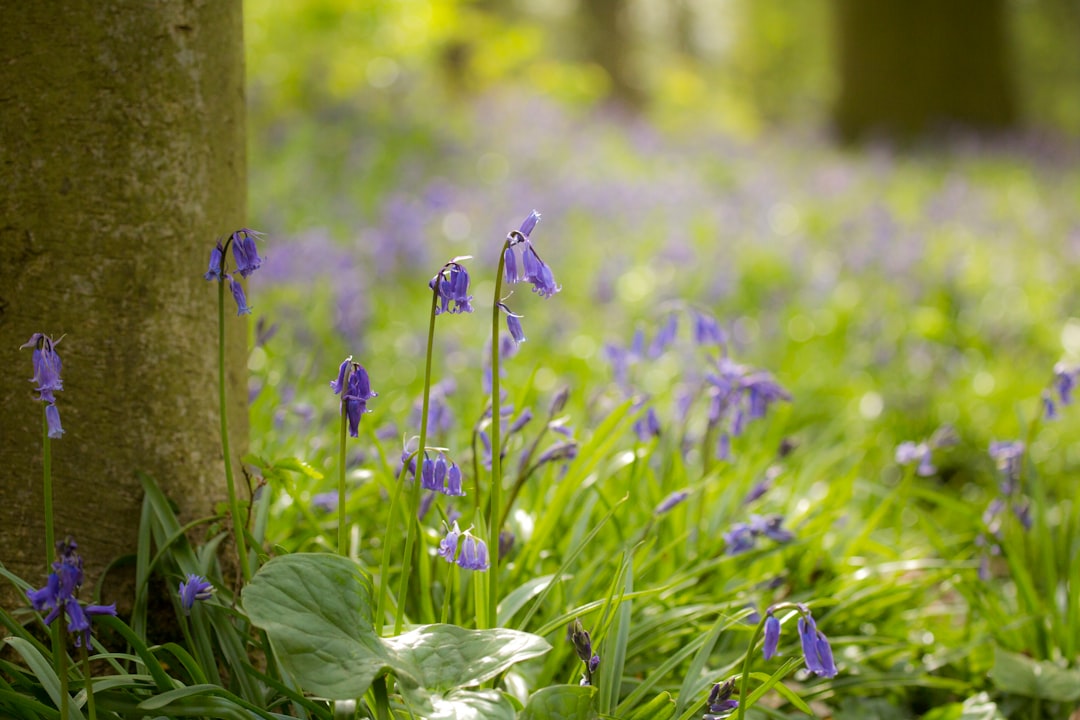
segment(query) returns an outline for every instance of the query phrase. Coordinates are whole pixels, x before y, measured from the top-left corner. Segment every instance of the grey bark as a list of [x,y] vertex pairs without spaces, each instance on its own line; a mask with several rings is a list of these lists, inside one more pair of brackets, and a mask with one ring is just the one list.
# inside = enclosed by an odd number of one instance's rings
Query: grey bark
[[[0,415],[0,562],[36,586],[45,578],[42,484],[42,407],[33,394],[31,351],[17,349],[36,331],[60,337],[64,390],[56,397],[66,435],[52,442],[57,538],[74,535],[87,564],[88,584],[116,557],[134,550],[141,498],[136,469],[155,476],[188,520],[208,514],[224,495],[223,461],[218,432],[217,369],[217,288],[202,278],[214,239],[244,225],[246,206],[244,92],[241,1],[168,0],[138,3],[113,0],[5,3],[0,30]],[[246,449],[245,323],[227,308],[228,378],[234,457]],[[7,607],[26,604],[4,583],[0,598]]]

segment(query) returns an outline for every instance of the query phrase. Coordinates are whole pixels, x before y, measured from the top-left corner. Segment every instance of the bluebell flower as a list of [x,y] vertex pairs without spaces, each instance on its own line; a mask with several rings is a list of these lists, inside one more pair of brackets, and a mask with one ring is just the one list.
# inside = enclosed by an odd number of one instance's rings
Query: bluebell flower
[[517,247],[521,247],[521,273],[519,271],[515,257],[506,261],[507,252],[504,252],[504,280],[509,283],[515,283],[523,280],[533,285],[533,291],[543,297],[549,297],[562,289],[557,284],[550,269],[537,254],[529,239],[530,234],[540,219],[539,213],[533,211],[522,224],[520,230],[511,232],[509,236],[510,246],[506,249],[511,252]]
[[331,388],[335,394],[342,394],[342,403],[349,426],[349,433],[351,437],[358,437],[358,430],[360,418],[367,410],[367,401],[378,394],[371,389],[369,376],[367,372],[359,363],[352,361],[350,356],[340,368],[337,378],[330,383]]
[[522,279],[518,269],[515,251],[513,247],[506,247],[504,254],[504,279],[507,284],[515,284]]
[[507,328],[515,344],[525,343],[526,339],[520,320],[522,316],[514,313],[505,304],[500,302],[498,306],[506,316]]
[[777,651],[780,635],[781,628],[780,621],[771,612],[768,613],[765,621],[764,630],[763,655],[764,659],[768,660],[775,656]]
[[1053,386],[1057,392],[1059,400],[1063,406],[1069,406],[1072,402],[1072,392],[1076,385],[1077,377],[1077,370],[1073,368],[1068,367],[1062,363],[1057,363],[1054,368],[1054,375]]
[[522,223],[519,229],[519,233],[527,240],[542,217],[536,210],[532,210],[529,215]]
[[204,274],[204,278],[209,281],[217,280],[221,282],[222,276],[222,267],[224,252],[220,239],[212,250],[209,262],[209,270]]
[[1056,405],[1049,391],[1043,391],[1041,395],[1041,401],[1043,405],[1044,417],[1048,420],[1055,420],[1058,416]]
[[590,673],[595,673],[597,670],[601,661],[599,654],[594,654],[589,660],[587,664]]
[[652,358],[657,358],[665,352],[669,346],[673,344],[676,339],[678,330],[678,317],[673,313],[669,313],[665,323],[658,332],[650,344],[648,354]]
[[530,422],[533,417],[532,409],[528,408],[524,408],[508,429],[507,436],[512,435],[520,431]]
[[707,702],[710,711],[703,716],[703,720],[719,720],[738,708],[739,702],[732,698],[735,686],[734,680],[730,679],[722,683],[716,683],[711,690]]
[[1011,495],[1017,490],[1022,467],[1022,463],[1025,446],[1023,442],[1017,441],[1003,441],[999,442],[991,442],[989,448],[989,454],[994,461],[1002,475],[1001,488],[1002,494]]
[[449,496],[464,496],[465,493],[462,487],[462,474],[460,469],[454,462],[450,467],[447,473],[447,481],[445,494]]
[[798,630],[807,669],[820,676],[829,678],[836,677],[837,671],[830,645],[824,635],[817,629],[816,624],[808,609],[803,611],[798,623]]
[[482,571],[487,570],[489,566],[487,545],[484,541],[468,533],[466,533],[462,542],[462,548],[457,563],[461,568],[465,569]]
[[[256,238],[263,233],[243,228],[232,233],[231,237],[233,254],[236,264],[236,271],[246,278],[261,266],[262,260],[257,253]],[[212,257],[211,267],[213,267],[213,255]]]
[[434,474],[434,462],[425,454],[423,461],[421,465],[421,489],[434,491],[440,489],[435,485]]
[[242,285],[231,275],[226,275],[230,285],[230,289],[238,308],[237,316],[251,314],[252,308],[247,305],[246,297]]
[[900,466],[906,466],[918,462],[916,473],[922,477],[928,477],[934,474],[936,470],[932,463],[932,455],[930,446],[924,442],[917,443],[906,441],[896,447],[895,460]]
[[752,532],[756,535],[764,535],[779,543],[785,543],[794,539],[793,533],[781,527],[783,520],[783,516],[778,514],[774,514],[766,517],[752,515],[750,525]]
[[717,320],[712,316],[700,311],[693,311],[694,324],[693,325],[693,338],[695,343],[699,345],[715,345],[722,346],[726,344],[726,337]]
[[48,625],[62,615],[66,615],[68,622],[67,629],[75,638],[75,647],[89,647],[91,626],[89,618],[99,615],[117,615],[115,604],[105,605],[82,605],[76,597],[83,581],[83,560],[76,552],[77,546],[75,542],[70,539],[57,543],[58,559],[52,565],[53,571],[50,575],[45,586],[39,590],[27,590],[27,596],[36,611],[51,610],[43,621]]
[[189,615],[196,601],[200,600],[204,601],[210,599],[214,588],[204,577],[194,574],[188,574],[185,582],[180,582],[178,591],[181,601],[181,605],[185,615]]
[[506,530],[501,530],[499,536],[499,557],[504,558],[508,557],[514,546],[516,538],[513,532]]
[[723,534],[726,546],[725,551],[727,555],[736,555],[753,549],[754,545],[754,533],[749,525],[742,523],[737,523],[728,531]]
[[339,497],[337,491],[326,491],[328,492],[317,493],[311,497],[311,502],[314,507],[322,512],[329,513],[333,512],[337,509]]
[[682,502],[689,496],[689,491],[685,490],[679,490],[671,493],[660,502],[654,510],[654,515],[661,515],[669,511]]
[[446,534],[440,542],[438,554],[448,562],[453,563],[456,561],[456,556],[458,548],[458,543],[461,533],[456,522],[453,522],[452,526],[448,529]]
[[40,333],[35,333],[19,348],[33,348],[32,358],[33,376],[30,381],[37,384],[38,400],[46,404],[45,412],[48,438],[55,439],[61,437],[63,433],[58,409],[55,404],[56,400],[55,393],[64,390],[61,376],[62,360],[54,348],[60,341]]
[[468,294],[470,286],[470,278],[466,268],[457,260],[465,258],[457,258],[444,265],[429,283],[429,287],[434,290],[439,301],[435,310],[437,315],[447,312],[451,314],[464,313],[471,313],[473,309],[471,302],[473,297]]
[[646,412],[638,417],[633,424],[633,428],[640,442],[646,442],[654,437],[659,437],[661,433],[661,428],[658,416],[653,406],[649,406]]

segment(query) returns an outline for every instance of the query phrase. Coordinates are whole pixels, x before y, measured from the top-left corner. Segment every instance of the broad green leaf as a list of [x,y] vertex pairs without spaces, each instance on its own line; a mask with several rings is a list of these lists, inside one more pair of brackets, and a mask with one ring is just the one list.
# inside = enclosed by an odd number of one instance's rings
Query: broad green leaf
[[531,695],[525,708],[519,716],[519,720],[593,720],[598,717],[592,701],[597,689],[590,686],[564,685],[554,685],[539,690]]
[[515,715],[513,707],[507,698],[496,690],[456,690],[446,695],[434,694],[430,697],[431,709],[422,715],[427,720],[514,720]]
[[922,720],[1005,720],[1005,716],[1000,711],[995,703],[991,701],[986,693],[981,693],[966,700],[962,703],[954,703],[933,709],[924,716]]
[[[3,642],[12,646],[22,657],[58,709],[61,705],[61,696],[62,692],[59,679],[52,667],[50,661],[37,651],[33,644],[17,637],[6,637]],[[68,708],[71,720],[83,720],[83,715],[73,702],[68,702]]]
[[515,663],[544,654],[551,646],[540,636],[509,629],[469,630],[445,623],[420,627],[397,636],[383,639],[383,643],[398,658],[410,667],[410,674],[417,678],[421,686],[430,691],[440,692],[460,687],[477,685],[508,669]]
[[1080,700],[1080,671],[1062,668],[1052,662],[1040,661],[996,647],[994,663],[991,673],[991,678],[995,686],[1003,692],[1057,702],[1075,702]]
[[[326,699],[347,700],[362,696],[376,676],[394,665],[393,659],[374,631],[371,601],[373,586],[370,578],[352,561],[336,555],[300,553],[274,558],[261,568],[242,592],[243,605],[253,624],[266,631],[281,662],[305,690]],[[400,679],[415,685],[416,678],[401,677],[402,669],[396,667]]]
[[[362,696],[376,676],[389,671],[397,677],[399,689],[427,711],[438,710],[437,702],[451,703],[449,691],[481,683],[509,669],[513,664],[545,653],[551,648],[542,637],[510,629],[468,630],[452,625],[423,625],[394,638],[379,638],[374,631],[371,601],[373,589],[371,579],[351,560],[328,554],[295,554],[272,559],[255,576],[243,593],[243,603],[254,625],[266,631],[281,662],[305,690],[331,700],[346,700]],[[466,695],[462,701],[467,708],[473,708],[484,696]]]

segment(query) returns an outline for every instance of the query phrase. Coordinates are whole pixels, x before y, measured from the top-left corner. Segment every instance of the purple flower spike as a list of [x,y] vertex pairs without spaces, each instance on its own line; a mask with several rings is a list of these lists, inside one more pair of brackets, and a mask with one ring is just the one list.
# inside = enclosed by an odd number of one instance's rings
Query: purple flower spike
[[763,653],[764,659],[768,660],[776,655],[781,629],[780,622],[775,616],[770,613],[766,618],[764,628],[764,632]]
[[457,564],[464,569],[483,571],[489,568],[488,558],[488,550],[485,542],[467,533],[462,543],[462,550],[457,562]]
[[242,285],[230,275],[226,275],[230,283],[230,289],[237,304],[238,309],[237,316],[251,313],[252,309],[247,303],[245,294]]
[[178,590],[181,601],[181,605],[184,611],[185,615],[189,615],[196,601],[203,601],[207,600],[212,596],[213,586],[204,577],[194,574],[188,574],[185,582],[181,582]]
[[70,539],[57,543],[58,560],[52,563],[53,572],[49,576],[46,586],[39,590],[29,590],[26,595],[37,611],[51,610],[43,621],[48,625],[64,614],[68,620],[68,630],[75,636],[75,647],[89,646],[90,638],[90,617],[105,614],[116,615],[115,605],[94,605],[84,606],[77,600],[77,593],[83,581],[82,558],[75,552],[77,545]]
[[342,396],[342,401],[349,424],[349,432],[351,437],[358,437],[358,430],[360,418],[367,410],[366,401],[378,395],[371,388],[368,373],[359,363],[352,361],[350,356],[340,368],[338,378],[330,383],[331,388],[336,394],[340,392],[344,383],[345,390]]
[[540,258],[531,244],[526,241],[523,253],[524,280],[533,285],[533,291],[542,297],[547,298],[560,291],[561,287],[557,285],[550,269]]
[[232,233],[232,246],[237,272],[246,278],[261,266],[262,260],[258,254],[255,241],[257,236],[262,234],[249,229],[244,228]]
[[439,301],[435,311],[436,315],[444,313],[456,314],[461,313],[470,313],[474,310],[471,304],[472,296],[468,294],[470,282],[469,274],[464,266],[454,260],[444,265],[428,285],[434,290]]

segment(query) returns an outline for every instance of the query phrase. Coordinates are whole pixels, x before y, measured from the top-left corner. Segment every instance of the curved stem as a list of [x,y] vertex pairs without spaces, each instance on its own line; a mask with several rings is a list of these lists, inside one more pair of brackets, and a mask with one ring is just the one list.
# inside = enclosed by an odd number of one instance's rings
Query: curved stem
[[[348,421],[346,403],[344,398],[341,402],[340,414],[341,418],[339,440],[339,466],[338,489],[338,526],[337,545],[338,553],[347,558],[348,554],[346,532],[346,511],[345,507],[346,501],[345,485],[346,471],[346,433]],[[342,393],[346,392],[343,388]]]
[[219,347],[218,359],[219,371],[219,397],[220,427],[230,511],[242,576],[245,583],[251,578],[245,536],[245,529],[235,488],[227,427],[227,413],[225,367],[225,294],[224,279],[219,282],[218,305],[219,333],[218,337]]
[[[419,522],[417,517],[420,499],[420,480],[423,458],[426,447],[434,336],[436,320],[436,311],[438,299],[437,282],[432,290],[432,299],[429,324],[421,418],[421,422],[417,460],[417,472],[414,480],[406,519],[407,527],[406,544],[403,559],[403,565],[397,599],[398,604],[395,619],[395,635],[400,634],[402,627],[405,603],[405,596],[411,571],[413,545]],[[422,588],[421,592],[427,592],[427,588]],[[426,557],[421,559],[426,563]]]
[[738,713],[737,720],[744,720],[746,712],[746,702],[751,662],[751,658],[756,646],[757,641],[763,632],[764,624],[768,616],[767,612],[761,618],[748,645],[744,659],[740,682]]
[[501,251],[496,275],[492,316],[491,361],[491,410],[492,414],[491,431],[491,485],[489,495],[488,529],[489,533],[488,549],[490,561],[488,592],[487,616],[492,626],[497,625],[498,584],[499,572],[499,545],[502,483],[501,410],[499,363],[500,335],[499,329],[501,292],[505,266],[505,253],[510,247],[510,239],[507,238]]

